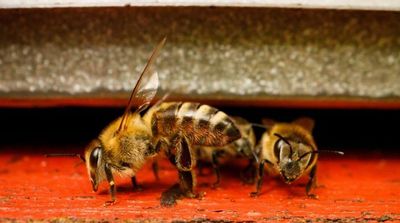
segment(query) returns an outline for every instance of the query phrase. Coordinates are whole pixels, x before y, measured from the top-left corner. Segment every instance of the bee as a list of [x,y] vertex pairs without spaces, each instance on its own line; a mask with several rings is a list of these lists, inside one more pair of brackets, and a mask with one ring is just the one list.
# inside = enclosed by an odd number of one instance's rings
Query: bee
[[[290,123],[276,123],[274,120],[264,119],[262,123],[269,128],[263,135],[261,141],[261,150],[259,154],[259,158],[260,160],[257,172],[258,177],[256,187],[256,191],[251,193],[251,196],[259,196],[263,180],[264,170],[264,164],[267,163],[268,172],[275,176],[278,175],[282,178],[285,183],[289,184],[304,176],[308,176],[309,179],[306,185],[306,195],[312,198],[317,198],[317,196],[310,191],[316,186],[317,180],[316,176],[318,153],[317,146],[312,135],[312,131],[314,127],[314,120],[306,117],[297,119]],[[336,151],[327,151],[342,154],[342,152]]]
[[[128,105],[123,115],[115,120],[105,127],[97,138],[91,141],[85,149],[84,158],[93,190],[97,191],[99,184],[106,180],[109,184],[111,200],[106,202],[105,205],[115,204],[116,198],[116,187],[113,175],[117,173],[131,177],[133,186],[137,186],[135,175],[142,166],[162,151],[166,154],[170,161],[178,168],[179,181],[161,195],[161,205],[168,206],[175,204],[177,199],[184,197],[195,197],[199,195],[194,192],[196,181],[193,171],[196,162],[193,145],[214,146],[223,146],[241,137],[240,133],[234,123],[225,113],[207,105],[189,102],[160,102],[151,107],[149,105],[157,91],[159,83],[157,73],[152,69],[152,65],[165,42],[165,37],[155,49],[150,57],[131,94]],[[139,106],[134,112],[130,111],[134,104]]]
[[[254,150],[256,142],[256,139],[252,124],[243,118],[239,117],[231,117],[233,121],[238,128],[241,134],[241,138],[227,145],[222,147],[196,146],[195,150],[197,157],[199,172],[202,173],[202,163],[211,163],[216,179],[212,186],[215,187],[219,186],[220,180],[220,164],[228,161],[234,158],[243,157],[249,159],[249,166],[253,164],[253,160],[257,158]],[[243,175],[249,167],[246,167],[242,174]]]

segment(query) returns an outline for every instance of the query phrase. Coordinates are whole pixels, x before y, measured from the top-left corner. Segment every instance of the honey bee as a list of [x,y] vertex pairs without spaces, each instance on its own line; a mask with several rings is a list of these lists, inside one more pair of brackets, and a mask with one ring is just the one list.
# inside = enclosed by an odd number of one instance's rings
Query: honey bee
[[202,168],[201,163],[211,163],[214,173],[216,176],[216,180],[213,184],[213,188],[219,186],[220,180],[220,164],[237,157],[243,157],[249,159],[249,166],[242,172],[245,173],[248,168],[252,165],[253,161],[257,158],[254,150],[256,142],[255,134],[251,123],[244,119],[240,117],[231,117],[233,121],[238,128],[242,137],[229,144],[225,146],[221,147],[197,146],[195,148],[195,152],[196,150],[199,171],[201,174]]
[[[116,187],[113,175],[117,173],[130,176],[134,187],[137,186],[135,175],[144,164],[162,151],[166,154],[170,161],[178,168],[179,182],[164,192],[161,197],[161,204],[167,206],[175,204],[177,199],[184,197],[195,197],[199,195],[194,192],[196,181],[193,171],[196,162],[193,145],[214,146],[223,146],[241,137],[240,132],[232,121],[225,113],[207,105],[188,102],[160,102],[149,108],[149,104],[156,94],[159,84],[157,72],[152,69],[152,65],[165,42],[165,37],[154,50],[136,84],[131,94],[129,102],[123,115],[112,122],[102,130],[99,136],[90,143],[85,149],[84,156],[89,177],[94,191],[97,191],[100,182],[107,180],[110,187],[111,200],[106,202],[106,205],[114,204],[116,200]],[[134,104],[139,105],[135,112],[130,111]]]
[[[267,126],[269,130],[264,133],[261,140],[261,150],[259,156],[258,178],[257,180],[256,191],[251,193],[251,196],[259,196],[263,180],[264,170],[264,164],[267,163],[267,171],[273,175],[279,175],[285,183],[289,184],[304,176],[310,177],[306,186],[306,195],[312,198],[318,197],[310,191],[316,186],[317,179],[316,177],[318,153],[317,146],[312,135],[312,131],[314,127],[314,120],[309,118],[300,118],[290,123],[277,123],[272,120],[266,119],[263,120],[263,124]],[[342,152],[336,151],[327,151],[339,154],[343,154]]]

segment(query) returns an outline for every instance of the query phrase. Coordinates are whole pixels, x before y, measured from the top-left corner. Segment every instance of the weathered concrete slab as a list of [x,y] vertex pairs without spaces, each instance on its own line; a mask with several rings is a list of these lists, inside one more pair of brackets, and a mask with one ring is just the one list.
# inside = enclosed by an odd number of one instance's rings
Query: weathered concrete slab
[[168,36],[168,41],[158,61],[157,65],[161,80],[162,90],[190,96],[202,96],[212,95],[220,98],[236,96],[241,97],[255,96],[259,98],[279,96],[298,96],[384,98],[399,98],[400,91],[400,13],[391,12],[311,10],[250,8],[100,8],[64,9],[0,10],[0,97],[8,97],[15,95],[58,95],[74,97],[78,95],[104,95],[111,97],[125,97],[131,89],[153,46],[164,36]]

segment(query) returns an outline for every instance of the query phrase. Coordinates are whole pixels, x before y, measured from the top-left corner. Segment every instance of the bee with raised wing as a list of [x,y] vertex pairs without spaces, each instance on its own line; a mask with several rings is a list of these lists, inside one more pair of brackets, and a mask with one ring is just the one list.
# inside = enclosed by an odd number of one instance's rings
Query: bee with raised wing
[[[311,133],[314,127],[314,120],[309,118],[300,118],[290,123],[278,123],[269,119],[264,119],[263,124],[267,126],[268,131],[263,134],[261,141],[261,150],[259,156],[260,162],[259,162],[257,186],[256,191],[251,193],[251,196],[259,196],[263,180],[264,170],[264,164],[267,163],[267,168],[269,174],[281,176],[284,182],[289,184],[304,176],[310,177],[306,186],[306,194],[310,197],[316,198],[316,195],[311,193],[311,191],[316,185],[317,160],[319,151],[317,150],[317,146]],[[342,152],[336,151],[327,151],[339,154],[343,154]]]
[[[177,167],[179,174],[179,182],[162,194],[160,204],[168,206],[176,203],[176,199],[183,197],[197,197],[194,189],[196,182],[195,176],[192,170],[195,165],[195,155],[192,148],[194,145],[217,146],[223,146],[239,138],[241,134],[230,118],[224,113],[210,106],[197,103],[185,102],[161,102],[151,107],[143,116],[141,115],[149,106],[157,91],[159,83],[157,74],[151,67],[165,42],[165,37],[154,50],[136,84],[131,94],[130,99],[123,116],[110,123],[101,133],[98,138],[93,140],[86,148],[84,157],[94,192],[98,189],[98,184],[107,179],[110,187],[111,200],[106,202],[106,206],[116,202],[116,187],[113,174],[118,173],[125,174],[131,177],[133,185],[137,186],[135,175],[145,162],[157,155],[160,151],[164,151],[171,162]],[[138,105],[137,111],[131,112],[132,105]]]

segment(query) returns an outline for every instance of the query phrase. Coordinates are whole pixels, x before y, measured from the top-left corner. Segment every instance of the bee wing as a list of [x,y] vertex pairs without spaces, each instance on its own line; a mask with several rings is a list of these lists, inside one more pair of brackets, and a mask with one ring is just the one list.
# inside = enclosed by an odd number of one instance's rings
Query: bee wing
[[150,102],[154,97],[157,92],[157,90],[159,86],[159,81],[158,74],[157,72],[153,70],[149,70],[150,75],[145,76],[149,78],[143,79],[143,83],[145,83],[141,89],[139,89],[137,94],[135,97],[137,100],[142,102],[142,104],[145,104],[146,102]]
[[129,101],[124,113],[122,117],[120,125],[117,131],[117,133],[126,128],[126,121],[129,114],[133,105],[135,104],[139,105],[137,110],[144,110],[148,106],[150,102],[154,97],[157,91],[159,85],[159,81],[157,72],[152,68],[152,65],[160,53],[160,51],[165,43],[167,37],[164,37],[160,43],[156,47],[153,51],[137,82],[131,93]]
[[154,103],[153,107],[157,107],[158,106],[162,103],[166,101],[167,99],[171,94],[170,92],[166,93],[165,92],[164,96],[155,103]]
[[[158,73],[154,70],[150,70],[148,71],[149,75],[145,76],[146,78],[147,79],[143,79],[142,83],[145,83],[142,88],[139,89],[137,94],[134,97],[131,107],[135,104],[139,105],[135,112],[139,113],[145,110],[149,105],[152,100],[155,96],[157,92],[159,85]],[[130,110],[129,108],[128,113],[129,115]]]

